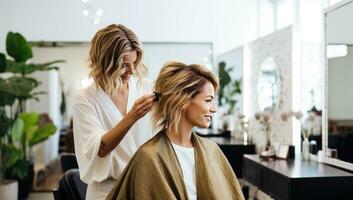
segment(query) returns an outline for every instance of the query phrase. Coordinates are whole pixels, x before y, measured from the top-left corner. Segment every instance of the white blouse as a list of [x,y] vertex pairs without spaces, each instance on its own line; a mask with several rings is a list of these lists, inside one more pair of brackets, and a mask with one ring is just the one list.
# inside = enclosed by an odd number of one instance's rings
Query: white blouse
[[[76,156],[78,162],[81,179],[88,184],[86,199],[104,199],[111,189],[128,162],[133,155],[140,146],[153,136],[152,131],[150,114],[148,113],[134,124],[116,148],[106,156],[102,158],[98,156],[98,152],[102,136],[108,131],[117,125],[117,124],[123,117],[111,99],[99,86],[98,90],[96,86],[97,85],[93,84],[84,89],[76,96],[74,101],[73,116],[74,140]],[[146,79],[142,79],[140,83],[134,78],[129,79],[129,90],[127,106],[127,112],[131,109],[135,101],[142,96],[152,92],[152,82]]]
[[189,200],[197,200],[196,182],[195,161],[194,149],[193,147],[191,148],[180,146],[176,144],[172,143],[172,145],[176,154],[181,168],[183,173],[183,177]]

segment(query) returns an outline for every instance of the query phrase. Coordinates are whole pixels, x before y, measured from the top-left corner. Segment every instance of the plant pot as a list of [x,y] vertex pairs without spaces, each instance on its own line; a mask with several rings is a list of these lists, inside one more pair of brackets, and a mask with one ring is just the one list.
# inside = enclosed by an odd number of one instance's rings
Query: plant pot
[[7,178],[10,179],[14,179],[18,181],[18,199],[27,199],[27,198],[29,194],[32,190],[33,185],[34,173],[34,166],[33,161],[26,161],[27,163],[27,175],[22,179],[17,178],[19,177],[14,177],[9,174],[7,174]]
[[16,200],[18,197],[18,184],[17,180],[4,180],[4,182],[0,183],[0,199],[5,200]]
[[27,176],[23,179],[19,179],[19,199],[27,199],[27,198],[29,194],[32,190],[33,186],[34,172],[34,166],[33,161],[27,161]]

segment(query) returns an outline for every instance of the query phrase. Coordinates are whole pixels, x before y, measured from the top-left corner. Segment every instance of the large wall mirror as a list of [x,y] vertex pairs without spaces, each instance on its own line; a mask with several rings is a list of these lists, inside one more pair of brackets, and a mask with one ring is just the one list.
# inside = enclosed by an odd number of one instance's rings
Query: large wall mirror
[[262,63],[260,67],[259,76],[257,87],[258,97],[258,102],[259,110],[262,111],[266,109],[272,112],[274,111],[277,103],[278,103],[279,83],[278,67],[273,58],[271,57],[267,57]]
[[325,61],[326,65],[325,76],[325,84],[326,108],[324,112],[324,136],[323,140],[324,148],[324,161],[328,163],[348,169],[353,170],[353,28],[352,24],[353,14],[353,0],[344,1],[325,10],[325,46],[326,52]]

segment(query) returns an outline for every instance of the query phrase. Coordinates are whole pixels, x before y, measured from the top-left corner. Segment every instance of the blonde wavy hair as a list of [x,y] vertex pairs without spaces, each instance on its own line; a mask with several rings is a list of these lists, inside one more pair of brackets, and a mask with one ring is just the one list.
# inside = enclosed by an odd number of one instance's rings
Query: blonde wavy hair
[[91,42],[91,47],[90,49],[88,63],[91,69],[90,75],[93,79],[96,85],[101,87],[106,93],[112,94],[113,90],[122,85],[122,81],[120,77],[124,72],[123,66],[123,57],[133,51],[137,51],[137,58],[135,68],[136,73],[134,74],[140,79],[146,74],[147,70],[146,66],[142,63],[143,57],[143,49],[141,43],[133,31],[120,24],[112,24],[98,31],[93,38]]
[[161,70],[155,83],[154,90],[160,95],[152,110],[153,127],[159,130],[167,130],[171,128],[178,134],[178,125],[180,121],[183,106],[187,104],[190,100],[199,94],[202,90],[207,81],[211,82],[215,90],[218,90],[219,81],[217,77],[204,66],[196,64],[189,65],[179,62],[170,62],[165,64]]

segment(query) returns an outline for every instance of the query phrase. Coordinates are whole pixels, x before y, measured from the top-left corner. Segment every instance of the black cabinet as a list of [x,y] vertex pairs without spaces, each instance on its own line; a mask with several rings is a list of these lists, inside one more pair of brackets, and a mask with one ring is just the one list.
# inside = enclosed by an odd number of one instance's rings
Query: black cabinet
[[243,162],[244,169],[243,170],[243,177],[248,181],[254,185],[258,186],[258,187],[262,185],[262,170],[261,166],[257,164],[246,159],[244,159]]
[[288,160],[280,160],[264,161],[260,159],[258,155],[244,155],[243,162],[243,173],[246,180],[274,198],[284,200],[288,199],[292,200],[321,199],[335,199],[344,200],[353,199],[353,174],[349,172],[321,163],[319,163],[312,161],[305,161],[300,158]]
[[253,144],[244,143],[243,141],[237,140],[233,138],[217,137],[210,137],[208,138],[212,140],[216,143],[217,143],[220,148],[225,155],[229,162],[232,167],[233,170],[238,178],[242,178],[243,176],[242,168],[243,162],[243,155],[246,154],[254,154],[255,152],[255,145]]

